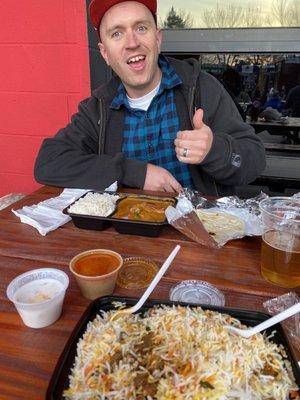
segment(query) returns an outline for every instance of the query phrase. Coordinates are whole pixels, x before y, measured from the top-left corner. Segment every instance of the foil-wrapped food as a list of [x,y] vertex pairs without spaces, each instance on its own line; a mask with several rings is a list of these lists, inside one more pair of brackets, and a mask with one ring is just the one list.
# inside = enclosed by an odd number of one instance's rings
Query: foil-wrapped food
[[188,237],[203,245],[213,248],[219,248],[231,240],[241,238],[245,236],[262,235],[263,229],[259,211],[259,202],[268,195],[262,193],[255,198],[244,200],[240,199],[236,196],[225,197],[215,200],[209,200],[203,197],[197,192],[186,189],[178,197],[177,207],[167,207],[166,214],[169,223]]

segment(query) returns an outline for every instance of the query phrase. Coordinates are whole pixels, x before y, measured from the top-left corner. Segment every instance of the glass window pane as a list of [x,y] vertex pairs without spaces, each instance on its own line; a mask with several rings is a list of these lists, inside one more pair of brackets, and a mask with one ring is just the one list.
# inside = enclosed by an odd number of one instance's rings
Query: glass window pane
[[234,97],[241,107],[246,113],[250,111],[250,106],[254,101],[259,100],[260,112],[269,105],[267,102],[275,94],[277,98],[281,98],[278,110],[285,115],[289,115],[295,117],[300,117],[299,111],[300,99],[297,102],[297,114],[293,115],[294,110],[290,107],[285,107],[287,97],[291,90],[300,84],[300,54],[215,54],[211,53],[193,54],[173,54],[171,56],[181,59],[192,57],[198,59],[202,69],[216,77]]
[[[232,53],[228,54],[202,53],[171,53],[174,58],[183,59],[192,57],[199,61],[202,69],[212,75],[220,81],[234,101],[243,119],[251,124],[264,142],[269,143],[299,144],[300,108],[300,54],[242,54]],[[297,150],[289,146],[289,151]]]
[[158,22],[160,27],[165,28],[234,28],[257,27],[300,27],[300,0],[256,0],[252,1],[248,0],[186,0],[183,4],[182,0],[158,0]]

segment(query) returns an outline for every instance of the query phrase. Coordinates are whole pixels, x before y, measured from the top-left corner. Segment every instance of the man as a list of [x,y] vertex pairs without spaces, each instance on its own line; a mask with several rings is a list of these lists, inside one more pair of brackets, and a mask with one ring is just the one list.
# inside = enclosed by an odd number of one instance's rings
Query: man
[[160,56],[161,34],[156,25],[156,0],[125,1],[121,0],[93,0],[90,5],[90,17],[100,38],[99,49],[106,63],[111,66],[116,75],[107,83],[94,91],[92,97],[80,103],[78,112],[67,127],[59,131],[55,137],[44,141],[36,161],[35,176],[38,182],[55,186],[103,189],[116,180],[120,185],[148,190],[179,192],[184,187],[194,188],[205,194],[211,194],[219,196],[234,193],[234,186],[247,184],[255,179],[265,167],[264,147],[252,128],[243,122],[231,98],[214,78],[200,70],[199,65],[195,60],[181,61]]

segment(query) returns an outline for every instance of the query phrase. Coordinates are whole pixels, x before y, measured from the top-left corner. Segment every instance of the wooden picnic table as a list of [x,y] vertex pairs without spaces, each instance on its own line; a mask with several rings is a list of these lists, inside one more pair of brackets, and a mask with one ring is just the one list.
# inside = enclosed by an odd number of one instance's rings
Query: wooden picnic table
[[[118,233],[112,228],[102,231],[95,231],[79,229],[70,222],[45,236],[41,236],[36,229],[23,223],[11,212],[11,208],[18,209],[25,205],[31,205],[60,194],[61,188],[43,187],[0,212],[0,390],[0,400],[44,399],[49,382],[59,357],[74,327],[90,302],[82,297],[74,279],[68,270],[68,264],[72,257],[82,251],[94,248],[107,248],[117,251],[124,257],[142,256],[153,260],[160,266],[176,244],[181,244],[181,249],[168,271],[152,294],[150,298],[164,300],[169,299],[169,291],[174,285],[183,280],[192,279],[208,281],[219,288],[225,296],[226,306],[230,307],[263,311],[263,302],[269,299],[286,293],[288,290],[267,283],[260,275],[260,251],[261,237],[249,237],[229,242],[220,250],[206,248],[189,239],[170,226],[166,226],[158,238],[145,237]],[[23,272],[40,267],[56,267],[68,273],[70,280],[70,284],[66,294],[62,315],[56,323],[43,329],[34,329],[24,326],[12,303],[6,298],[6,287],[12,279]],[[121,296],[139,297],[144,289],[132,291],[116,287],[114,294]],[[300,288],[293,290],[300,295]]]
[[284,136],[290,140],[293,144],[299,144],[300,119],[300,118],[289,117],[286,122],[281,122],[273,121],[269,122],[262,119],[258,119],[257,121],[249,121],[249,124],[254,128],[256,133],[259,133],[263,131],[268,131],[272,135],[279,135]]

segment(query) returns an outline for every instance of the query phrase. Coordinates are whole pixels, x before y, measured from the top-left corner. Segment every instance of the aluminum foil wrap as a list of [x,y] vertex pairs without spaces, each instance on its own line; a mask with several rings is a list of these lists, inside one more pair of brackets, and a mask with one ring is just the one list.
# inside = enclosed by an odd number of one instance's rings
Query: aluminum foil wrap
[[[241,238],[245,236],[259,236],[263,234],[263,228],[259,208],[259,202],[263,199],[268,197],[263,191],[257,196],[253,198],[244,200],[234,196],[225,197],[214,200],[209,200],[202,196],[199,192],[188,189],[184,189],[178,196],[178,201],[176,207],[169,207],[166,211],[166,215],[169,223],[188,237],[203,245],[213,248],[219,248],[229,241],[235,239]],[[223,213],[232,215],[243,221],[244,225],[243,230],[236,231],[224,229],[224,234],[221,234],[217,237],[207,231],[197,214],[197,210],[204,210],[213,213]]]

